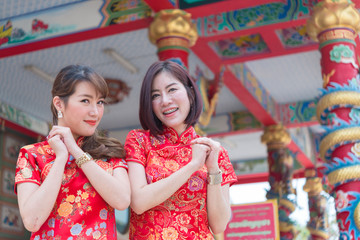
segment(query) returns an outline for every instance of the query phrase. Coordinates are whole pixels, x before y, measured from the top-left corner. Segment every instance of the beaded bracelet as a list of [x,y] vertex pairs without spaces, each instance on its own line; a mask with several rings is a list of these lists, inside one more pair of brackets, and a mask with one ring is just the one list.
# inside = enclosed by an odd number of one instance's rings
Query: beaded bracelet
[[94,159],[92,157],[89,153],[85,152],[82,156],[76,159],[75,162],[79,168],[85,163]]

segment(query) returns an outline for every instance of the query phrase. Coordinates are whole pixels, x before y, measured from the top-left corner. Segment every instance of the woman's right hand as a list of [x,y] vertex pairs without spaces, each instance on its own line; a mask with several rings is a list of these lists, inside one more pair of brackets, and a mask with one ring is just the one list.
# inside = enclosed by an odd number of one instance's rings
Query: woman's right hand
[[67,161],[68,151],[68,150],[65,144],[61,138],[60,135],[56,135],[54,136],[53,136],[47,140],[51,148],[52,148],[55,153],[57,157],[60,156],[65,156],[61,159],[66,159]]
[[197,170],[198,170],[204,166],[206,159],[210,151],[210,147],[204,144],[193,144],[191,145],[192,149],[192,158],[191,163],[196,165]]

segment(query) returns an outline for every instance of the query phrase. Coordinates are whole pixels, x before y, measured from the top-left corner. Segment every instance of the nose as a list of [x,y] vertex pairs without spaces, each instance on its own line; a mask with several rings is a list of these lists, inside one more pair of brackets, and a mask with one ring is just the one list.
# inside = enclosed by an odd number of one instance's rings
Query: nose
[[91,116],[97,116],[99,113],[99,111],[96,105],[91,105],[91,108],[89,114]]
[[171,101],[171,97],[167,94],[162,94],[162,98],[161,99],[162,105],[166,105],[165,106],[169,104]]

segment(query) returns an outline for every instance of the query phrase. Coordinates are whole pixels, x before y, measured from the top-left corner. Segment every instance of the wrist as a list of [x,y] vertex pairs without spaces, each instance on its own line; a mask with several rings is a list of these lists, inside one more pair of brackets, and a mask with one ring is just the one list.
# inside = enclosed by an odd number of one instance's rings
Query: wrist
[[80,148],[81,147],[75,146],[77,147],[70,150],[69,151],[72,156],[76,159],[79,158],[84,155],[85,152]]
[[214,173],[212,173],[208,172],[207,175],[207,183],[210,185],[217,185],[222,183],[222,172],[219,168],[218,172]]
[[75,162],[80,169],[82,165],[88,162],[93,160],[92,156],[89,153],[85,152],[84,151],[83,155],[79,156],[81,157],[75,158]]
[[216,167],[211,168],[207,167],[207,173],[212,175],[217,174],[221,171],[219,167],[218,166]]

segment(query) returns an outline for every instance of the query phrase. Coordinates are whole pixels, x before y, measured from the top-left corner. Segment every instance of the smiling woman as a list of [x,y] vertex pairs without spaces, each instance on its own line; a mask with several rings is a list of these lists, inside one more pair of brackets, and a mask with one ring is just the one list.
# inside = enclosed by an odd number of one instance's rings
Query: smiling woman
[[100,236],[110,239],[116,239],[115,216],[114,209],[123,210],[129,206],[130,196],[130,190],[126,162],[122,159],[124,155],[124,149],[118,140],[99,136],[96,129],[102,118],[104,110],[104,101],[108,93],[107,85],[104,79],[90,67],[78,65],[71,65],[62,69],[55,79],[52,91],[53,98],[51,108],[53,115],[53,126],[46,141],[22,147],[18,158],[15,181],[15,191],[17,191],[20,211],[25,227],[32,233],[31,239],[43,238],[45,234],[49,239],[53,237],[94,239]]
[[224,231],[230,217],[229,186],[237,180],[226,150],[217,142],[211,139],[197,135],[194,128],[202,110],[201,98],[196,86],[185,69],[176,63],[169,61],[159,61],[151,65],[144,78],[141,90],[139,114],[143,129],[132,130],[128,135],[125,143],[126,157],[129,167],[129,176],[131,183],[131,200],[130,239],[144,240],[151,239],[214,239],[213,235]]

